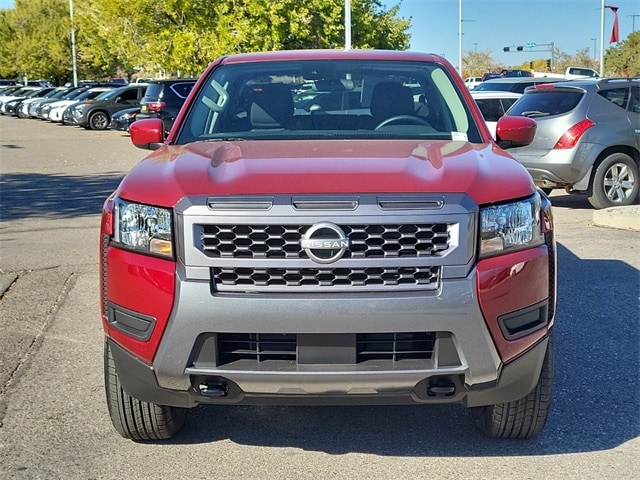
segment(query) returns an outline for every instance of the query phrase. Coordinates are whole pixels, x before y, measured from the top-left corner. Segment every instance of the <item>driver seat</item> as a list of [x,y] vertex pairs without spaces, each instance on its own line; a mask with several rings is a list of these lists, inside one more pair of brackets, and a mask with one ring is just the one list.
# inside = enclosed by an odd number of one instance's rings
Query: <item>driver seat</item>
[[372,128],[374,128],[383,121],[389,118],[401,115],[406,115],[415,116],[415,108],[412,91],[409,87],[404,86],[398,82],[392,81],[384,81],[377,84],[374,88],[372,93],[370,109],[372,117]]

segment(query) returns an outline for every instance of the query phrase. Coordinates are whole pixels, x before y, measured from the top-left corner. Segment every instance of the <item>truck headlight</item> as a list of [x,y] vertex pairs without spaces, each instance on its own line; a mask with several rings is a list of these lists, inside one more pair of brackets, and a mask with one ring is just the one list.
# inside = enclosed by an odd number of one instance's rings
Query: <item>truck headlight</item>
[[481,231],[480,242],[480,258],[502,254],[533,247],[545,243],[540,218],[541,200],[540,195],[537,193],[528,199],[511,203],[484,207],[480,209],[480,227]]
[[128,202],[116,197],[115,210],[114,241],[124,248],[167,258],[173,258],[172,211],[169,209]]

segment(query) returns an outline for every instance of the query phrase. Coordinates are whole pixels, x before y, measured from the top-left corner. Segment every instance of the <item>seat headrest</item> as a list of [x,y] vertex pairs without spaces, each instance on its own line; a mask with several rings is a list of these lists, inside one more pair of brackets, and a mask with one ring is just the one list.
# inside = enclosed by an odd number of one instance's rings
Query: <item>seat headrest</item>
[[292,92],[289,86],[281,83],[263,85],[255,88],[251,95],[250,121],[253,128],[282,128],[292,116],[294,111]]
[[377,83],[372,93],[370,110],[373,117],[380,119],[384,119],[399,115],[414,115],[415,111],[412,90],[408,87],[404,86],[397,82],[389,81]]

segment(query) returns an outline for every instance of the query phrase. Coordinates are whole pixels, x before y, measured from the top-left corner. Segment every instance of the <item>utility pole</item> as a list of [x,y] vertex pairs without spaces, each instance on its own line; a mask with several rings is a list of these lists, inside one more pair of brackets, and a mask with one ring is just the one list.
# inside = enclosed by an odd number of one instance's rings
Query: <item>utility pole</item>
[[633,15],[629,15],[629,17],[632,17],[632,33],[635,32],[635,18],[640,16],[640,14],[631,14]]

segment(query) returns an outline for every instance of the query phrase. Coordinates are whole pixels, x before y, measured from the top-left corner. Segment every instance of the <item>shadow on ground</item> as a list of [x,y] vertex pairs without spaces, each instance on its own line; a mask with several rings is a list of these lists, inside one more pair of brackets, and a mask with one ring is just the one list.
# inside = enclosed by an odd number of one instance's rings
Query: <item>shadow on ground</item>
[[337,454],[356,452],[395,456],[508,456],[574,453],[612,449],[638,436],[640,432],[640,391],[639,387],[640,353],[639,314],[638,310],[639,272],[624,262],[612,260],[582,260],[562,245],[558,245],[559,266],[558,305],[554,337],[556,355],[553,408],[546,427],[538,438],[526,441],[502,441],[487,439],[474,429],[468,410],[461,405],[330,407],[282,407],[214,406],[199,407],[189,412],[188,426],[170,443],[181,444],[204,443],[225,439],[241,444],[286,447]]
[[5,221],[23,219],[33,217],[48,217],[57,218],[74,217],[99,214],[104,201],[117,187],[123,175],[121,172],[101,175],[82,176],[49,175],[33,173],[12,173],[2,175],[2,180],[0,184],[0,218]]

